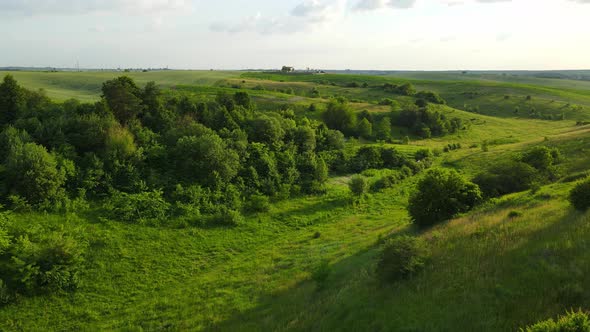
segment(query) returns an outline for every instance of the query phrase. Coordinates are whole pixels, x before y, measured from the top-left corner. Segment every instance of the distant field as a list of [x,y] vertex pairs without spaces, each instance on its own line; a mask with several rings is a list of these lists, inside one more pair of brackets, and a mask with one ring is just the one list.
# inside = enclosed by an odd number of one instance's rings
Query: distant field
[[0,76],[2,77],[7,74],[13,75],[20,84],[29,89],[44,89],[51,98],[59,101],[74,98],[84,101],[92,101],[100,99],[100,90],[103,82],[122,75],[127,75],[134,79],[139,85],[143,85],[151,81],[156,81],[160,86],[169,87],[182,84],[189,85],[212,85],[221,80],[239,76],[239,72],[209,71],[155,71],[143,73],[144,72],[115,72],[111,71],[107,72],[32,72],[18,71],[4,72],[0,71]]

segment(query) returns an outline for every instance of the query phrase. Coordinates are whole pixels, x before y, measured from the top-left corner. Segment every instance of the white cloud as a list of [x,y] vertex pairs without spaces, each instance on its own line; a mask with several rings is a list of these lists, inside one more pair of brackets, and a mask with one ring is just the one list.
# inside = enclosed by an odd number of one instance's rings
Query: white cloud
[[2,0],[0,3],[0,14],[19,15],[65,15],[99,13],[113,13],[120,12],[140,14],[152,13],[151,14],[177,10],[184,10],[188,8],[192,5],[192,0]]
[[217,22],[210,25],[210,30],[217,32],[237,33],[244,32],[256,32],[261,34],[292,33],[309,30],[319,26],[328,24],[336,20],[341,17],[345,9],[343,0],[328,2],[324,2],[317,0],[309,0],[301,3],[292,9],[288,15],[267,17],[263,16],[259,13],[254,16],[247,17],[237,23]]
[[355,7],[356,10],[373,10],[385,8],[403,9],[407,9],[412,8],[416,4],[416,0],[360,0]]
[[[407,9],[414,8],[418,2],[418,0],[359,0],[353,9],[359,11],[368,11],[382,9],[386,8],[401,9]],[[446,5],[450,7],[455,6],[462,5],[467,2],[463,0],[440,0],[441,3]],[[472,0],[473,2],[484,3],[510,2],[513,0]],[[571,0],[569,1],[586,2],[590,2],[590,0]]]

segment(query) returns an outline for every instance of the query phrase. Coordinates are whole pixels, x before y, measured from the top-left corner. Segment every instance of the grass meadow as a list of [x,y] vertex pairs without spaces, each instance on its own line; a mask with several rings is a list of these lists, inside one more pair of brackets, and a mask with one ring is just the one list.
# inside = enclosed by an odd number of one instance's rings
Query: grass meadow
[[[359,203],[353,205],[348,187],[349,174],[330,178],[326,195],[295,198],[273,204],[269,212],[246,215],[246,220],[237,227],[191,228],[176,220],[165,220],[160,227],[132,224],[103,218],[93,209],[81,214],[16,213],[15,218],[30,225],[47,225],[52,229],[74,229],[86,235],[88,248],[81,286],[75,293],[19,298],[17,302],[0,309],[0,331],[96,330],[153,331],[517,331],[519,327],[577,308],[590,309],[590,213],[575,212],[566,199],[575,182],[558,181],[535,190],[512,194],[492,200],[469,213],[424,231],[414,227],[406,210],[409,195],[413,192],[417,178],[412,177],[385,191],[369,194]],[[463,77],[459,74],[439,73],[371,76],[335,74],[313,75],[197,71],[125,72],[141,85],[153,80],[169,91],[179,90],[211,98],[221,91],[247,90],[262,109],[289,103],[298,112],[306,112],[312,102],[322,108],[332,96],[347,96],[355,110],[376,113],[390,112],[389,107],[377,104],[383,98],[396,98],[402,105],[408,101],[380,90],[382,83],[412,82],[418,89],[438,91],[448,103],[437,108],[470,124],[468,130],[430,140],[411,137],[409,144],[386,143],[409,155],[425,146],[439,152],[434,165],[458,170],[469,178],[488,167],[539,144],[559,148],[564,156],[560,171],[563,176],[587,171],[590,165],[590,126],[579,126],[575,122],[590,119],[590,86],[576,81],[491,76]],[[424,238],[430,244],[433,254],[423,274],[392,285],[379,284],[374,271],[381,241],[400,234],[411,234]],[[83,101],[98,101],[102,82],[122,74],[118,72],[11,72],[22,85],[31,89],[43,88],[51,98],[61,101],[74,97]],[[329,275],[320,287],[312,274],[323,262],[329,263]],[[564,115],[563,119],[545,120],[527,116],[529,107],[542,114]],[[461,149],[442,153],[445,146],[460,142]],[[346,86],[349,82],[367,83],[367,88]],[[395,141],[406,135],[402,129],[393,132]],[[309,93],[315,87],[321,92],[315,99]]]

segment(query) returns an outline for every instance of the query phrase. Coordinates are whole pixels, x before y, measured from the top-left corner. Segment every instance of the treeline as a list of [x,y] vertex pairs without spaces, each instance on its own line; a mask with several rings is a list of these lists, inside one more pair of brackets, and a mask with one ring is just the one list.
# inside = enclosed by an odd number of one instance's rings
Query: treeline
[[323,121],[329,128],[343,132],[346,136],[387,141],[392,139],[392,126],[398,126],[407,128],[413,134],[425,138],[429,138],[435,136],[442,136],[453,133],[467,128],[462,119],[456,117],[450,118],[441,112],[430,108],[426,104],[423,108],[413,105],[407,106],[401,111],[393,110],[390,114],[375,116],[366,111],[358,113],[353,110],[343,98],[331,100],[322,116]]
[[[324,193],[329,172],[357,172],[369,168],[408,168],[417,173],[424,165],[407,159],[392,148],[364,147],[356,151],[345,151],[345,136],[341,131],[314,120],[296,116],[289,109],[259,112],[247,93],[219,94],[213,99],[179,93],[164,94],[153,81],[142,88],[125,75],[103,83],[101,100],[93,104],[86,104],[73,100],[55,104],[41,92],[33,92],[20,87],[11,76],[6,76],[0,87],[1,130],[0,137],[0,157],[3,167],[0,173],[0,191],[3,204],[15,210],[77,210],[87,207],[90,202],[98,202],[113,219],[154,223],[165,222],[168,218],[181,219],[190,224],[213,224],[232,225],[240,221],[242,213],[268,209],[269,202],[299,195]],[[335,106],[344,107],[346,116],[351,114],[344,102],[333,101]],[[348,134],[350,128],[344,124],[343,130]]]

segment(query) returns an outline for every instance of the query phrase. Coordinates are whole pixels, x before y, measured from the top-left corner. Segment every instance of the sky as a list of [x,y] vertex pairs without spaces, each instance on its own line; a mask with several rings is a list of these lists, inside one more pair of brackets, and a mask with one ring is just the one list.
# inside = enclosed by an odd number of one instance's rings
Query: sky
[[590,0],[215,0],[0,0],[0,66],[75,67],[77,63],[83,68],[134,68],[225,69],[276,68],[287,65],[299,68],[397,70],[522,70],[590,69]]

